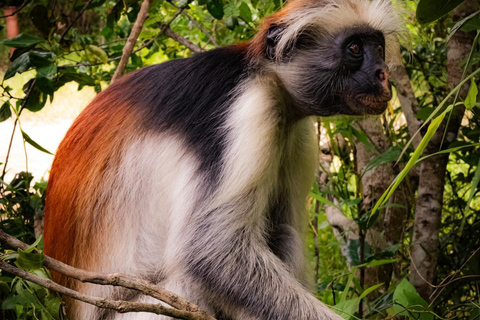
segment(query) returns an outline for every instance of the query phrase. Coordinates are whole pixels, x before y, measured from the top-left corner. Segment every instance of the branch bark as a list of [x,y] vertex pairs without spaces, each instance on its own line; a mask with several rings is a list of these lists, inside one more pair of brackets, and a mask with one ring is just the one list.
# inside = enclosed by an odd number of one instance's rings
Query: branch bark
[[153,0],[144,0],[142,4],[136,20],[131,32],[123,49],[122,56],[120,60],[119,64],[111,80],[111,85],[122,76],[125,72],[125,68],[132,53],[138,37],[148,16],[148,10],[150,5]]
[[[4,270],[25,279],[67,296],[96,306],[102,308],[111,309],[121,313],[130,312],[148,312],[188,320],[216,320],[194,304],[182,298],[177,295],[143,279],[136,278],[120,274],[107,274],[77,269],[45,255],[45,267],[62,274],[80,281],[102,285],[120,286],[126,288],[135,290],[159,300],[175,308],[166,307],[161,304],[149,304],[117,300],[111,300],[82,294],[74,290],[59,285],[51,280],[38,277],[25,271],[14,267],[2,261],[0,263],[0,269]],[[0,230],[0,241],[16,249],[26,250],[28,245]]]

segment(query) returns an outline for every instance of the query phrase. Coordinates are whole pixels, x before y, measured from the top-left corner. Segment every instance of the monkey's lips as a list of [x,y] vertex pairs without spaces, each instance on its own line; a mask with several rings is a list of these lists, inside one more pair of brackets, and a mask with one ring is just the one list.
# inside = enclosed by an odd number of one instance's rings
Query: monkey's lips
[[348,102],[349,107],[358,115],[377,115],[382,113],[387,109],[388,103],[391,99],[392,95],[391,91],[380,96],[368,95],[362,95],[350,98]]

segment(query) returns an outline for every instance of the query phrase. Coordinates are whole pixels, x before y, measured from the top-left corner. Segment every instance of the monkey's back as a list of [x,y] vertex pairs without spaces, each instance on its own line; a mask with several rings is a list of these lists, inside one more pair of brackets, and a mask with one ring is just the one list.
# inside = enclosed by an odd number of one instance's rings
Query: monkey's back
[[[244,61],[245,51],[230,47],[211,51],[186,59],[181,59],[143,68],[123,78],[98,95],[90,105],[81,113],[67,133],[56,154],[52,168],[47,191],[45,218],[45,254],[79,268],[108,272],[131,272],[137,262],[154,263],[148,252],[140,257],[132,244],[122,242],[121,237],[126,232],[138,232],[139,242],[144,241],[140,233],[163,232],[168,233],[168,228],[154,223],[150,226],[137,224],[139,220],[135,215],[156,214],[149,211],[155,206],[169,212],[158,212],[158,216],[164,216],[164,226],[172,223],[168,221],[173,202],[177,202],[166,188],[177,180],[189,184],[188,174],[177,170],[181,162],[195,162],[195,168],[207,173],[211,184],[215,183],[217,172],[216,167],[221,160],[223,139],[221,123],[226,115],[224,107],[233,88],[241,81],[247,67]],[[55,273],[54,280],[71,287],[75,284]],[[152,245],[147,242],[144,247]]]

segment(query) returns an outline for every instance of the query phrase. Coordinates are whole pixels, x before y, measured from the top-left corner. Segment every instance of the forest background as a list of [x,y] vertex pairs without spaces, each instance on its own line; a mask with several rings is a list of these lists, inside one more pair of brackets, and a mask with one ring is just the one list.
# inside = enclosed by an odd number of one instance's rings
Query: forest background
[[[405,21],[406,29],[401,36],[403,63],[391,71],[395,94],[387,111],[379,117],[346,117],[318,119],[316,124],[319,143],[318,175],[308,200],[310,222],[307,242],[317,296],[346,319],[480,319],[480,199],[479,195],[480,167],[480,106],[477,87],[480,70],[480,53],[478,41],[480,26],[480,3],[475,0],[395,0],[394,4]],[[112,79],[142,67],[251,39],[262,18],[280,9],[284,4],[282,0],[182,0],[178,1],[92,0],[59,1],[35,0],[0,0],[4,13],[0,20],[0,68],[3,80],[0,85],[0,227],[1,270],[0,285],[1,317],[5,319],[65,319],[60,295],[24,279],[27,271],[45,281],[49,276],[50,261],[41,254],[43,207],[49,167],[56,147],[72,121],[96,94],[107,87]],[[6,238],[5,232],[32,246],[17,245]],[[183,319],[205,319],[200,317],[176,314]],[[135,24],[141,27],[135,36]]]

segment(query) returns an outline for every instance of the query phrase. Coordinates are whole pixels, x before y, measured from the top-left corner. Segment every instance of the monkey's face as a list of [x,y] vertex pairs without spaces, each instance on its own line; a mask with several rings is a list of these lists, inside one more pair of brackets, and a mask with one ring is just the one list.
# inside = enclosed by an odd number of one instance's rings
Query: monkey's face
[[301,116],[317,115],[326,116],[342,114],[349,115],[380,114],[385,110],[392,95],[391,86],[389,82],[389,71],[385,61],[385,40],[382,33],[367,26],[358,26],[342,30],[337,34],[316,38],[314,33],[305,32],[300,36],[291,52],[291,57],[286,57],[289,61],[279,65],[278,72],[287,89],[292,97]]

